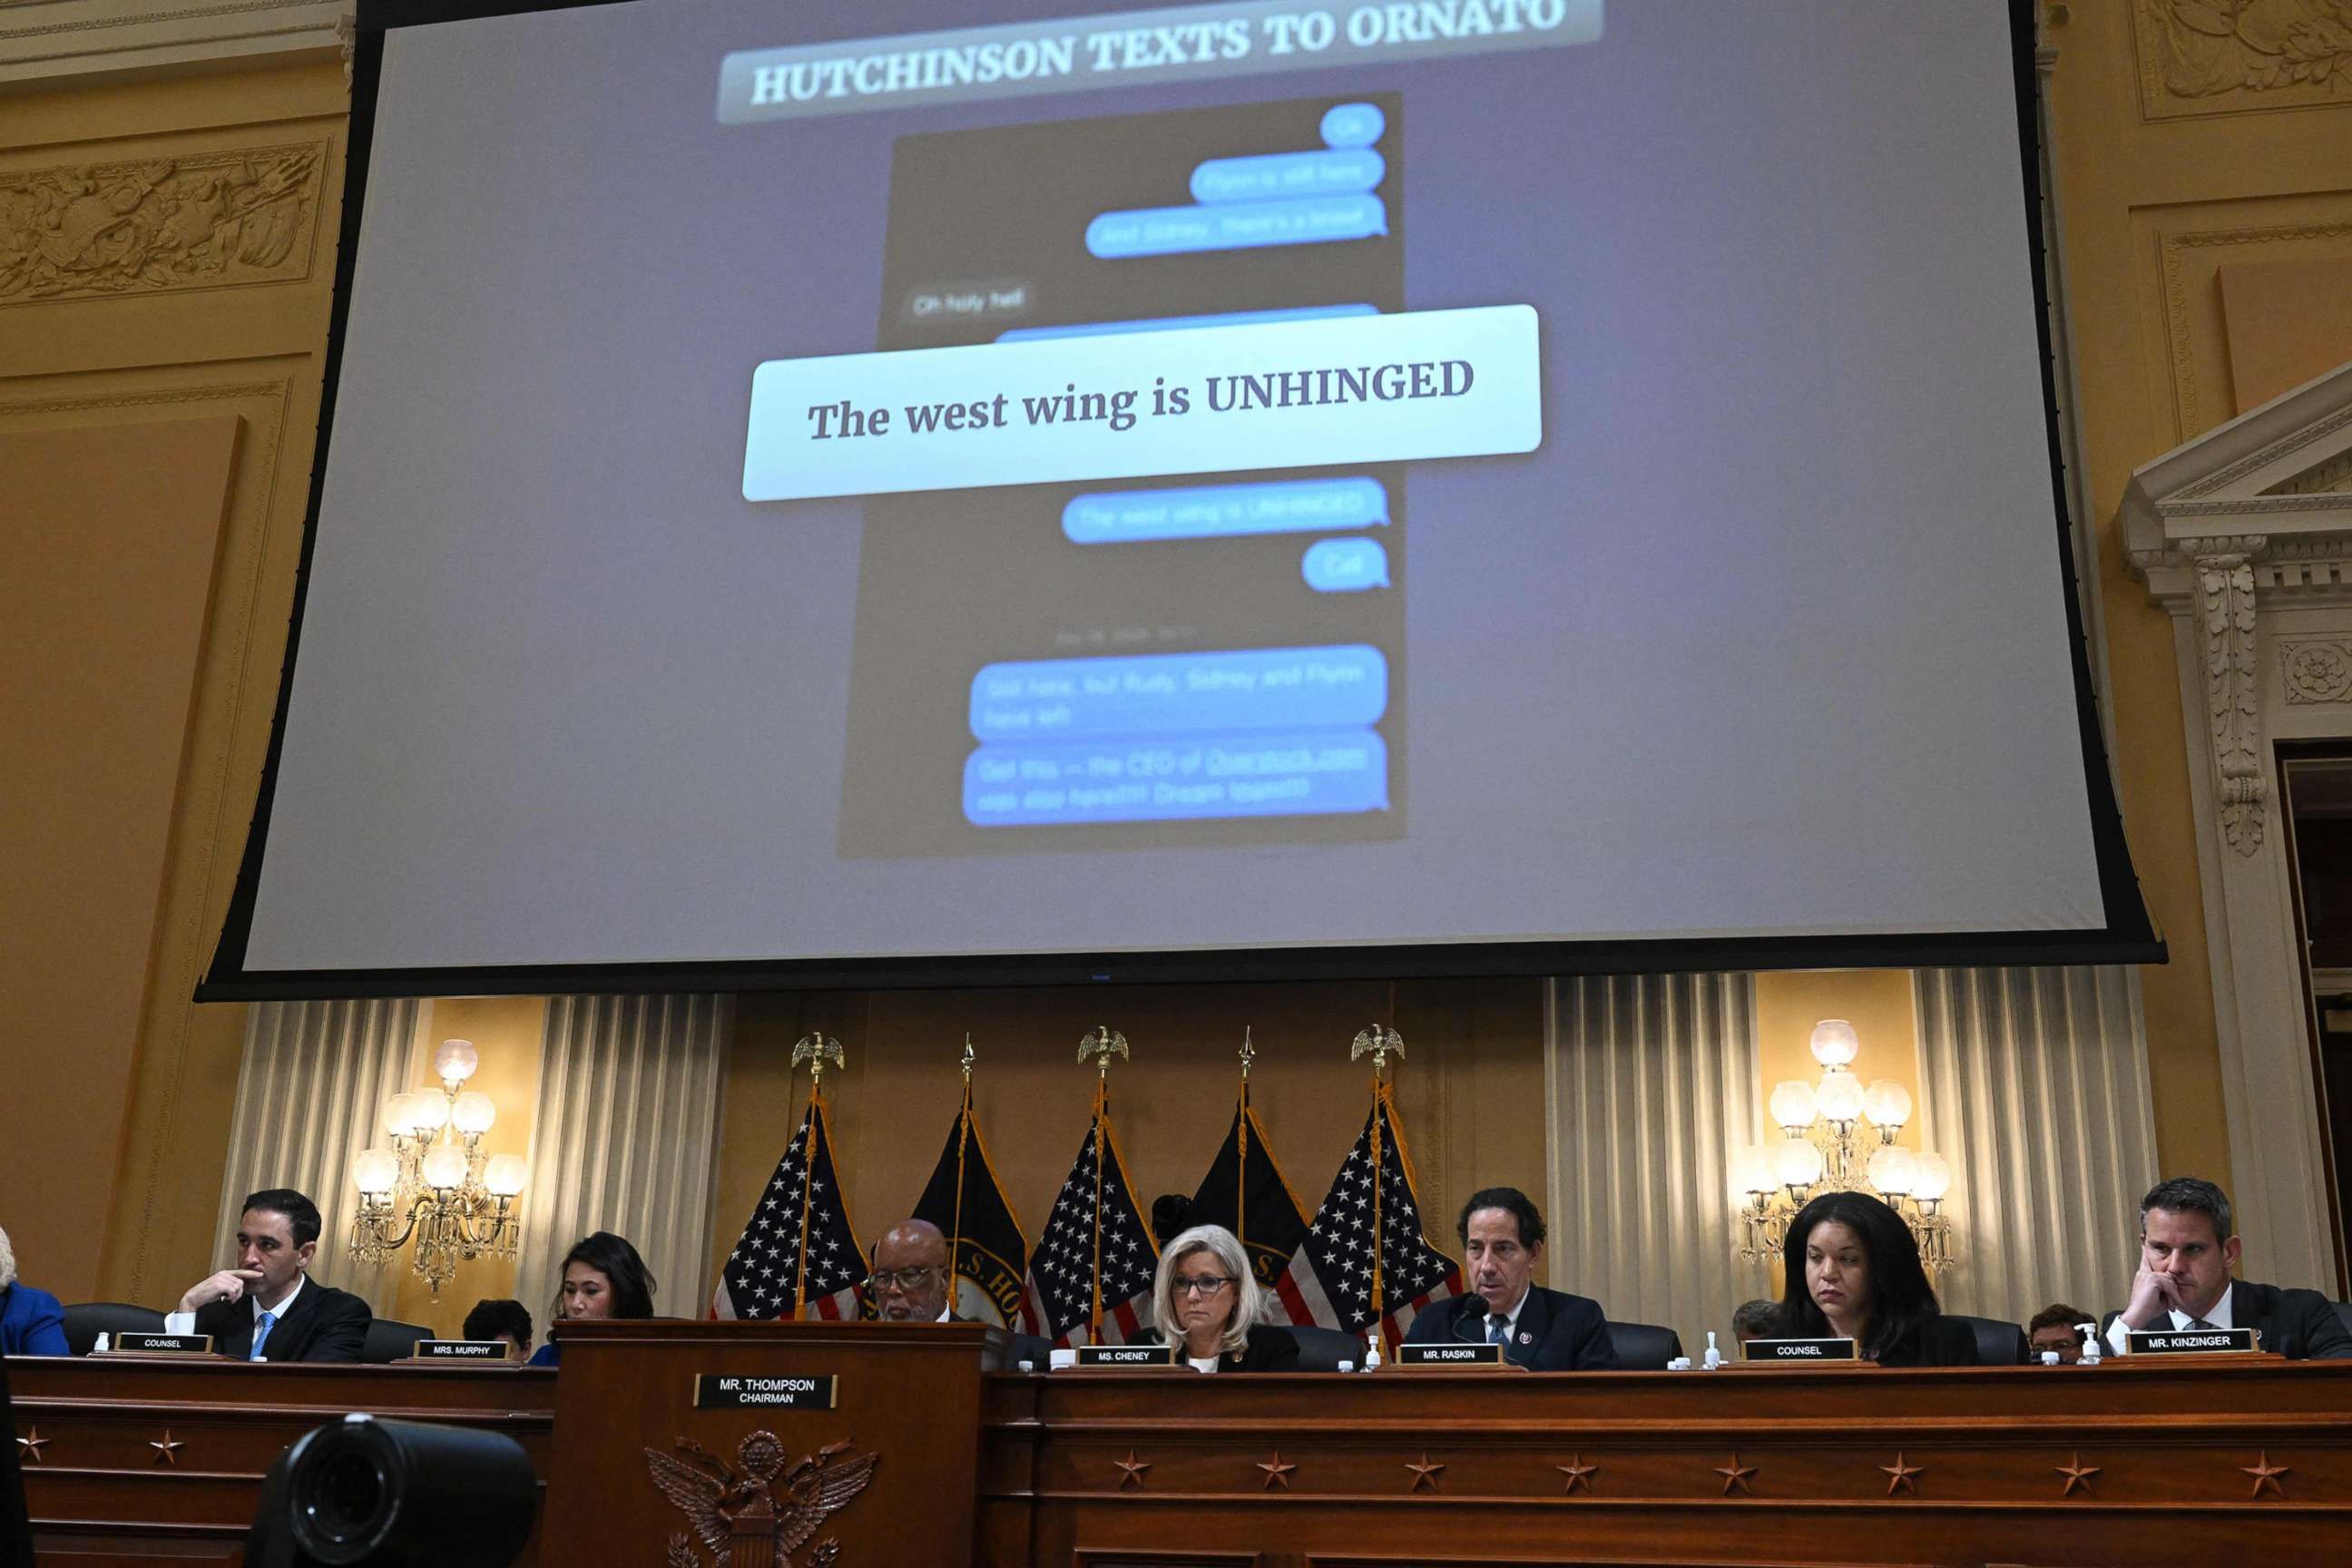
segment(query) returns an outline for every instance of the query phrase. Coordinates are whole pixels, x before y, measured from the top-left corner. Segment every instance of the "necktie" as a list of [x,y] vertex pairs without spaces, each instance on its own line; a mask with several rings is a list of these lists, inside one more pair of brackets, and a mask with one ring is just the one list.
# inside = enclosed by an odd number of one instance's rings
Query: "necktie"
[[2201,1317],[2192,1319],[2188,1328],[2192,1331],[2211,1331],[2217,1329],[2215,1325]]
[[263,1355],[264,1344],[276,1321],[275,1314],[263,1310],[257,1313],[252,1347],[249,1359],[258,1361],[265,1359]]
[[1489,1318],[1487,1342],[1492,1344],[1504,1344],[1507,1338],[1508,1327],[1507,1322],[1498,1315]]

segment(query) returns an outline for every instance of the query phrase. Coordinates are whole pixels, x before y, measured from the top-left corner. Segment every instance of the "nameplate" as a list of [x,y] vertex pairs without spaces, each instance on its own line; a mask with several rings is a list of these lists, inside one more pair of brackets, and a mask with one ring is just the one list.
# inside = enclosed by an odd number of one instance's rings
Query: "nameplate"
[[415,1342],[409,1359],[420,1361],[483,1362],[503,1362],[509,1359],[509,1348],[506,1342],[499,1340],[455,1340],[424,1339]]
[[1392,1364],[1400,1368],[1461,1367],[1497,1368],[1504,1364],[1503,1345],[1493,1343],[1404,1344],[1398,1347]]
[[131,1331],[115,1333],[111,1338],[110,1353],[169,1354],[208,1354],[213,1351],[213,1336],[202,1334],[177,1334]]
[[2192,1330],[2128,1332],[2129,1352],[2134,1354],[2245,1353],[2259,1351],[2256,1331],[2249,1327],[2228,1329]]
[[697,1374],[694,1386],[694,1408],[702,1409],[832,1409],[837,1405],[836,1378],[831,1374],[772,1376]]
[[1847,1337],[1822,1337],[1816,1338],[1750,1339],[1745,1342],[1745,1354],[1748,1361],[1776,1364],[1828,1362],[1853,1362],[1857,1359],[1855,1341]]
[[1076,1346],[1078,1368],[1164,1368],[1178,1365],[1177,1347],[1171,1345],[1090,1345]]

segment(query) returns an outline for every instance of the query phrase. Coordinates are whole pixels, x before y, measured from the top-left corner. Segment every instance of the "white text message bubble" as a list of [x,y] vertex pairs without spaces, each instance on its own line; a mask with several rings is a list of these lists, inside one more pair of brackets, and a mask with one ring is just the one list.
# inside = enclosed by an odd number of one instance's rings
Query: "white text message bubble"
[[752,501],[1520,453],[1536,450],[1542,437],[1538,315],[1529,305],[1504,306],[771,361],[754,371],[742,492]]

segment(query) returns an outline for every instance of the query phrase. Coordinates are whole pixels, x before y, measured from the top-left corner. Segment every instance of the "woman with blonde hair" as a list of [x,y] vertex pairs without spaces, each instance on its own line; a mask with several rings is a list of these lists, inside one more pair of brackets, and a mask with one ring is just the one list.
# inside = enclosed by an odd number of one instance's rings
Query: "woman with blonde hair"
[[1233,1231],[1208,1224],[1182,1231],[1163,1248],[1153,1285],[1153,1319],[1160,1342],[1172,1343],[1192,1368],[1202,1373],[1297,1370],[1300,1354],[1295,1335],[1265,1321],[1268,1303]]

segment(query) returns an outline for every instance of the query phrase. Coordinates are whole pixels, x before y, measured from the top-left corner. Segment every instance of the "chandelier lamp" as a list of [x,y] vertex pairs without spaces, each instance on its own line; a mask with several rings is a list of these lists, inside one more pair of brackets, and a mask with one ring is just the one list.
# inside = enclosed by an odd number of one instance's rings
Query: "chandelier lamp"
[[1769,1099],[1769,1112],[1782,1134],[1780,1142],[1743,1149],[1734,1160],[1734,1192],[1742,1202],[1737,1224],[1741,1260],[1758,1263],[1781,1255],[1790,1220],[1815,1191],[1871,1190],[1897,1212],[1917,1242],[1923,1264],[1931,1275],[1951,1264],[1949,1217],[1939,1211],[1952,1180],[1949,1164],[1940,1154],[1901,1148],[1895,1141],[1915,1108],[1910,1090],[1891,1079],[1877,1079],[1865,1085],[1851,1067],[1859,1053],[1859,1038],[1850,1021],[1828,1018],[1813,1026],[1810,1051],[1824,1071],[1817,1084],[1793,1079],[1776,1085]]
[[359,1264],[381,1268],[404,1247],[411,1248],[411,1268],[426,1281],[434,1297],[464,1260],[515,1257],[519,1237],[517,1200],[528,1176],[525,1160],[512,1153],[485,1156],[480,1141],[497,1119],[490,1095],[463,1088],[478,1068],[478,1053],[468,1040],[448,1039],[436,1051],[433,1066],[440,1086],[396,1094],[386,1103],[382,1120],[391,1148],[371,1147],[353,1157],[350,1174],[360,1194],[360,1206],[352,1221],[347,1253]]

